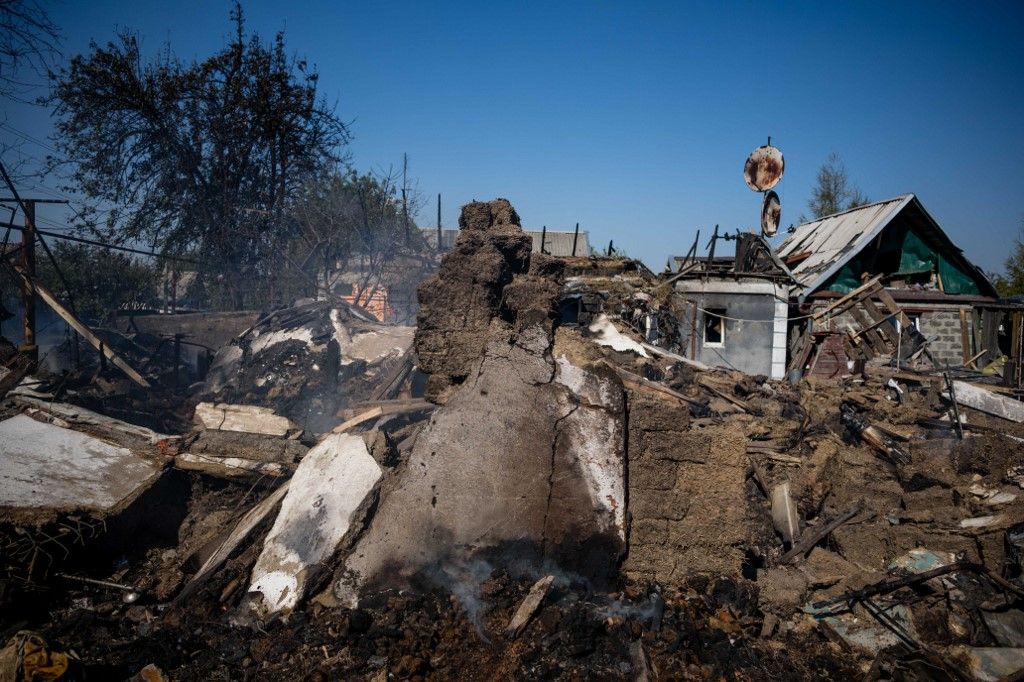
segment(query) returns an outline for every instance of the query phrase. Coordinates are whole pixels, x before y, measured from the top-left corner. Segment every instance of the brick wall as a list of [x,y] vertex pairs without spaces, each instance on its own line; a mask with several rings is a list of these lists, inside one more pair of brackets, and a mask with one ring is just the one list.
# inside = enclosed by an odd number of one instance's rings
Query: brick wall
[[[961,325],[958,309],[935,310],[920,311],[920,318],[919,329],[925,337],[930,340],[929,350],[936,361],[944,365],[961,365],[963,361],[963,349]],[[971,323],[970,309],[968,309],[968,324]]]

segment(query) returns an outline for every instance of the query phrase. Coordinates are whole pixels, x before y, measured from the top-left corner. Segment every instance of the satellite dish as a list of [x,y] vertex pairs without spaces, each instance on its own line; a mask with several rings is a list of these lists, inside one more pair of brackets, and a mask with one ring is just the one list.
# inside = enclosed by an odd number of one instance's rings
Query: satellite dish
[[772,191],[768,191],[764,198],[761,215],[761,227],[763,235],[770,238],[776,234],[781,220],[781,205],[780,200],[776,192]]
[[777,184],[784,174],[784,160],[781,151],[777,148],[770,145],[764,145],[756,149],[748,156],[744,168],[744,178],[748,186],[755,191],[766,191],[771,189]]

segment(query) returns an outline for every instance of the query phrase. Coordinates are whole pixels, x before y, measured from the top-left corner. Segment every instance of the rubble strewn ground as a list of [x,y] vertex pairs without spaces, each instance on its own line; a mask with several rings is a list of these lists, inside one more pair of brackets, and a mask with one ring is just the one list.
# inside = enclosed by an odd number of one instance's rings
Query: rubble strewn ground
[[[111,543],[101,530],[66,553],[39,541],[72,516],[64,513],[32,527],[8,512],[0,521],[6,573],[0,586],[0,627],[15,659],[29,646],[74,654],[91,679],[127,679],[150,664],[172,679],[937,679],[999,679],[1024,669],[1024,447],[1024,424],[959,405],[955,424],[946,379],[878,358],[858,373],[831,380],[807,376],[796,385],[700,365],[678,355],[670,329],[640,323],[653,311],[670,320],[673,300],[657,279],[619,259],[556,259],[534,254],[507,200],[467,205],[458,244],[422,289],[416,333],[360,319],[358,311],[318,301],[275,313],[219,352],[205,384],[187,398],[197,414],[189,432],[146,441],[160,470],[167,524],[135,523]],[[97,429],[15,395],[4,404],[2,418],[50,420],[72,433]],[[102,515],[79,515],[74,521],[94,527]]]

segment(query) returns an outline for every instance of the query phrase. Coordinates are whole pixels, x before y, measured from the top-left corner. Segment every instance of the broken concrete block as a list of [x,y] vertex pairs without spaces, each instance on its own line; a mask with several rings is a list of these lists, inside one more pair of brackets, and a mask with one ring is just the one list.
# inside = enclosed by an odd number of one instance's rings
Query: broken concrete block
[[83,433],[51,424],[41,422],[24,415],[18,415],[0,422],[0,510],[14,523],[31,522],[34,518],[66,512],[84,511],[100,517],[119,511],[155,483],[162,473],[163,467],[134,453],[126,447],[120,447]]
[[1004,647],[1024,647],[1024,611],[1013,609],[1003,612],[981,611],[986,626],[999,644]]
[[621,352],[634,352],[643,357],[650,357],[642,344],[617,329],[610,319],[604,314],[600,314],[591,324],[588,329],[594,336],[595,341],[600,345],[609,347],[613,350]]
[[429,566],[513,547],[523,562],[551,560],[600,584],[613,578],[625,543],[625,434],[623,392],[617,376],[552,362],[544,332],[527,330],[511,345],[500,339],[489,344],[481,361],[418,436],[407,461],[343,567],[334,594],[344,602],[354,602],[365,584],[397,586]]
[[800,532],[796,506],[790,493],[790,483],[786,481],[774,486],[771,495],[771,513],[774,526],[776,530],[787,545],[792,545],[799,537]]
[[287,418],[276,415],[271,409],[257,406],[202,402],[196,405],[195,420],[207,429],[241,432],[277,436],[285,436],[294,426]]
[[277,517],[253,569],[250,593],[257,592],[262,594],[262,605],[257,607],[264,616],[293,609],[305,593],[306,587],[325,561],[333,555],[353,525],[358,522],[364,503],[374,490],[382,474],[381,468],[370,455],[362,437],[345,434],[331,434],[306,454],[293,476]]

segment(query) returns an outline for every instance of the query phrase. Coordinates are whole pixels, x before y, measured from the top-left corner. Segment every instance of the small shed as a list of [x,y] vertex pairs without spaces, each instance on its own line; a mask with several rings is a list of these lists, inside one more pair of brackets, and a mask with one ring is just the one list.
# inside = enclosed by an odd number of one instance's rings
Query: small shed
[[783,378],[786,368],[788,303],[790,291],[795,281],[788,269],[772,252],[771,248],[758,234],[742,233],[737,238],[736,258],[698,258],[680,261],[680,271],[673,276],[675,292],[689,310],[679,325],[686,356],[710,365],[729,367],[749,374]]

